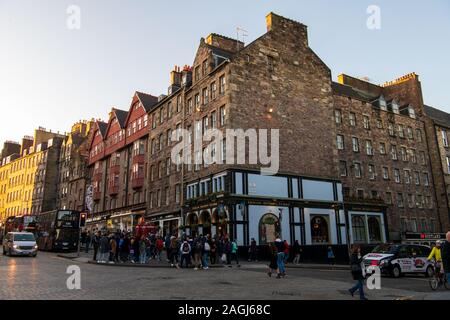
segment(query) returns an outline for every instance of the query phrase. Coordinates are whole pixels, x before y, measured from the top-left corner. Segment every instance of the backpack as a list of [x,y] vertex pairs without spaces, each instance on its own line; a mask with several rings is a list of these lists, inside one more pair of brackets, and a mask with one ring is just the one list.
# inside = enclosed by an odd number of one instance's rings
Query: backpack
[[184,243],[182,247],[182,252],[186,254],[189,253],[189,245],[188,243]]
[[211,248],[208,242],[205,242],[204,246],[204,250],[206,251],[210,251],[211,249]]

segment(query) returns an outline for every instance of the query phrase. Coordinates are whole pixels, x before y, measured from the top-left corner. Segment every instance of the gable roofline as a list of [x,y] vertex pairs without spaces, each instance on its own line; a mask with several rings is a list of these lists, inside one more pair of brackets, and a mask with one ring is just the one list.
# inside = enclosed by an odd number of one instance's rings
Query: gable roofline
[[134,101],[137,100],[140,102],[140,107],[143,108],[146,113],[149,113],[154,106],[158,103],[158,98],[152,95],[138,91],[137,90],[133,96],[129,110],[127,116],[125,120],[124,127],[125,129],[129,124],[129,119],[133,110],[133,107],[136,102]]
[[154,96],[153,95],[138,91],[136,91],[135,94],[141,103],[147,113],[148,112],[158,103],[158,97]]
[[92,146],[95,139],[96,133],[98,131],[99,131],[102,138],[102,141],[104,141],[106,136],[106,133],[108,125],[106,122],[97,120],[95,123],[96,128],[93,132],[90,143],[89,144],[89,149],[92,149]]
[[106,139],[107,136],[111,127],[112,121],[112,119],[116,118],[118,122],[121,129],[124,129],[125,127],[125,122],[127,118],[129,112],[119,109],[113,107],[110,113],[110,117],[107,125],[107,129],[105,133],[104,139]]

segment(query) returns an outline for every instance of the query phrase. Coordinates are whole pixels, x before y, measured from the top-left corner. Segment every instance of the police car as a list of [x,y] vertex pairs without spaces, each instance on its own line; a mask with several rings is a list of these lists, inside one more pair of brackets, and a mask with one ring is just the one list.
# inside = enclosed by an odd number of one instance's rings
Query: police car
[[407,273],[418,273],[430,277],[434,275],[433,264],[427,260],[431,250],[429,247],[421,245],[397,244],[383,244],[378,246],[370,253],[363,257],[363,262],[367,273],[372,273],[367,269],[371,266],[380,267],[381,273],[390,275],[397,278]]

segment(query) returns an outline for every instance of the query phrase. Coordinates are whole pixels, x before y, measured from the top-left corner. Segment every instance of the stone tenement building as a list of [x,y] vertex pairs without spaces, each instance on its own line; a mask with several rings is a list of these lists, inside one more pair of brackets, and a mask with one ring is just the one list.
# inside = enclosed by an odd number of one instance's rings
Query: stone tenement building
[[60,148],[65,136],[58,133],[54,133],[39,127],[35,132],[34,138],[25,137],[22,142],[21,150],[19,155],[10,155],[0,168],[0,217],[3,220],[10,216],[28,214],[37,214],[51,210],[56,209],[56,206],[58,163]]
[[[407,240],[406,233],[430,233],[443,232],[443,225],[438,213],[439,207],[433,182],[432,165],[428,153],[429,149],[425,124],[424,108],[420,93],[421,89],[417,74],[411,74],[386,84],[379,86],[341,74],[338,83],[333,83],[334,101],[334,121],[337,129],[336,144],[338,151],[340,174],[344,187],[344,197],[346,208],[350,213],[356,208],[365,207],[365,210],[383,213],[384,217],[381,221],[385,223],[389,232],[389,240],[394,241]],[[351,224],[353,242],[367,243],[387,240],[371,230],[378,224],[373,218],[374,214],[352,215]]]
[[450,114],[444,112],[429,106],[425,105],[426,122],[427,136],[430,149],[429,155],[433,169],[434,185],[438,202],[439,216],[443,231],[450,230],[449,213],[450,215],[450,146],[449,142],[450,122]]
[[90,121],[81,121],[73,125],[71,131],[62,144],[59,161],[59,174],[57,198],[57,208],[64,210],[66,209],[71,210],[82,211],[86,210],[85,204],[86,190],[89,174],[87,165],[89,154],[88,150],[89,144],[92,140],[94,120]]
[[[271,13],[266,18],[267,32],[249,45],[217,34],[201,39],[192,67],[176,68],[171,72],[168,94],[155,97],[136,93],[129,112],[112,110],[108,124],[97,122],[89,159],[94,190],[94,207],[90,222],[91,226],[112,229],[134,227],[141,217],[165,234],[195,234],[230,235],[242,247],[248,246],[253,237],[261,247],[274,240],[277,234],[292,243],[298,240],[308,258],[323,257],[329,244],[345,257],[347,241],[371,245],[386,241],[413,241],[420,232],[442,232],[448,225],[448,199],[445,206],[434,185],[442,172],[436,170],[429,129],[431,123],[424,110],[421,88],[417,75],[412,74],[382,86],[377,86],[345,75],[339,76],[339,82],[333,82],[330,70],[308,45],[307,27],[302,24]],[[260,174],[261,164],[213,163],[198,163],[206,156],[219,160],[250,150],[248,145],[242,146],[229,139],[202,141],[197,149],[184,149],[175,162],[171,161],[172,148],[182,141],[187,144],[200,140],[208,129],[218,129],[223,133],[228,129],[279,129],[280,158],[278,175],[266,176]],[[131,115],[138,120],[123,120]],[[137,133],[140,138],[127,138]]]
[[21,146],[19,143],[12,141],[6,141],[4,144],[4,146],[1,152],[0,159],[0,165],[4,164],[3,163],[3,160],[10,156],[15,154],[18,155],[19,155],[21,150]]

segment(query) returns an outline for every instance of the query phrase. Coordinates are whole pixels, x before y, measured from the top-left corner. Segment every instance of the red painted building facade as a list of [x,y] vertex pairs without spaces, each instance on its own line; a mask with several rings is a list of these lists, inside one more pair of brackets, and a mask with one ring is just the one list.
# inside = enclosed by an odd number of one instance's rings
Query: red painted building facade
[[144,216],[146,207],[147,182],[146,184],[147,169],[148,136],[150,131],[148,113],[157,102],[157,98],[140,92],[135,92],[128,112],[114,108],[110,111],[108,123],[97,122],[90,148],[89,165],[91,179],[92,199],[92,204],[88,220],[88,224],[91,228],[106,229],[110,231],[123,230],[131,231],[138,223],[140,218]]

